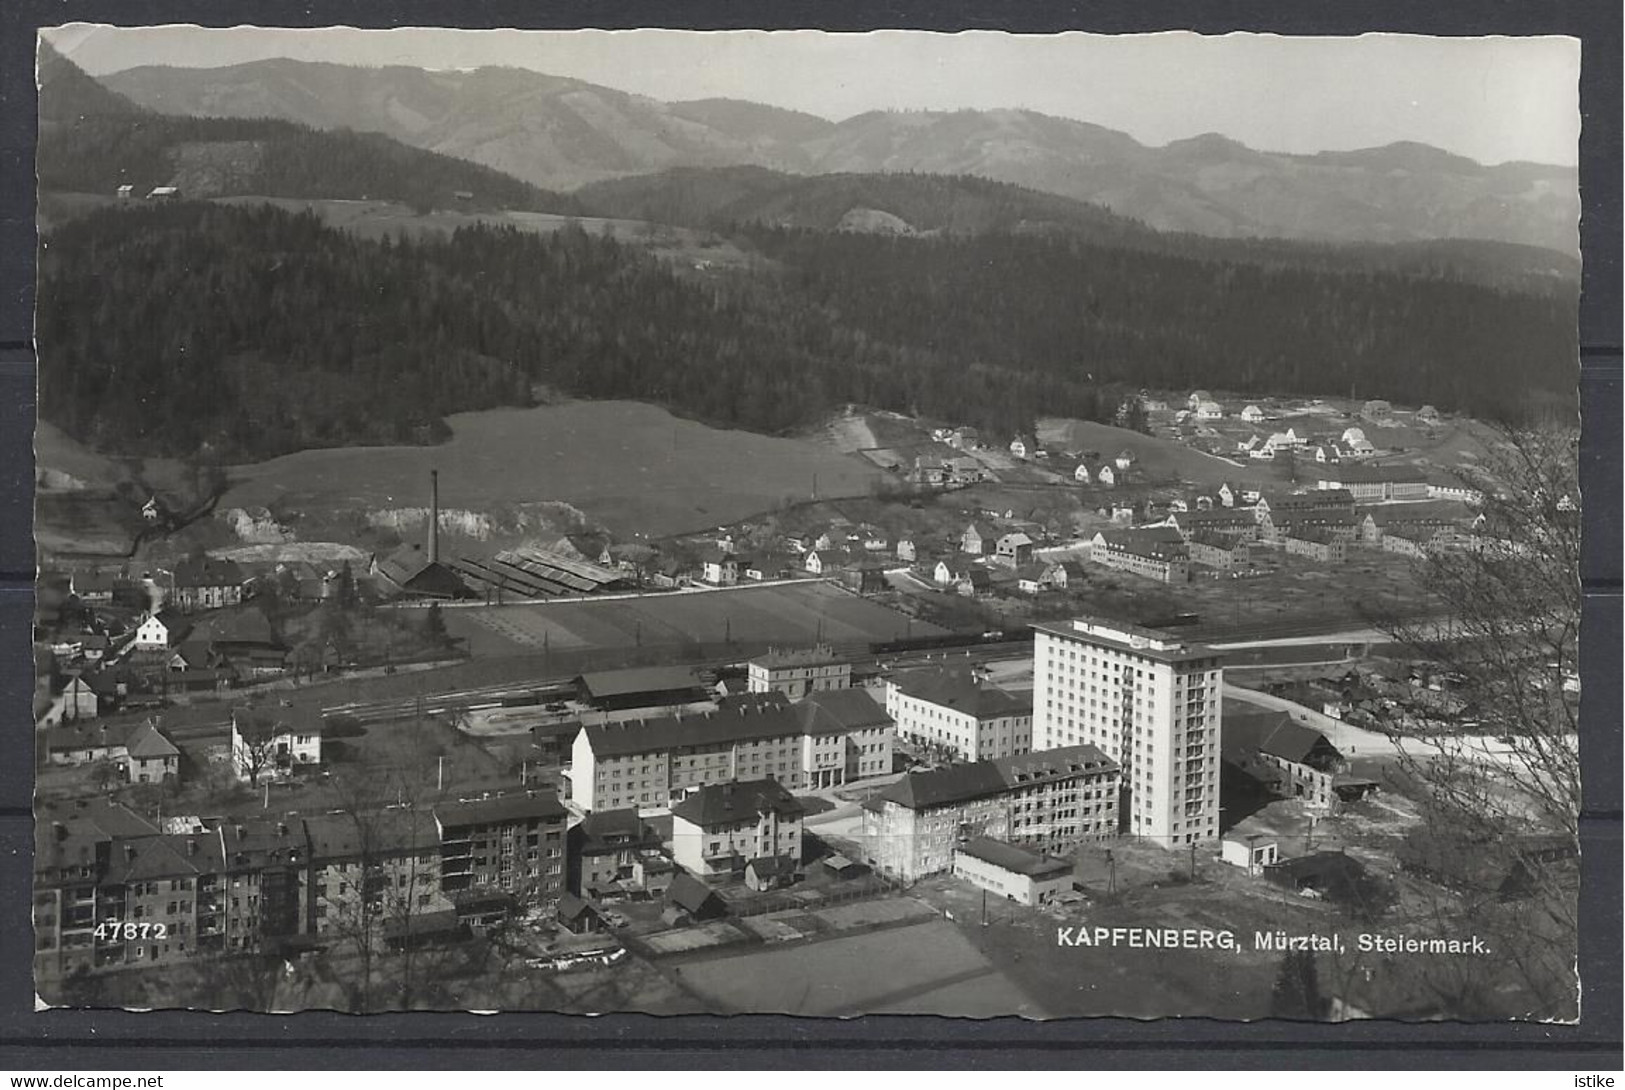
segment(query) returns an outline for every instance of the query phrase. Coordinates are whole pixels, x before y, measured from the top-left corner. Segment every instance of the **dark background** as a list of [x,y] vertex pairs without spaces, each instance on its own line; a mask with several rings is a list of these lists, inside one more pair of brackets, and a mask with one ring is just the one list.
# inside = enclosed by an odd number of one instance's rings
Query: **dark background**
[[[1621,680],[1620,7],[1618,0],[1431,0],[1273,0],[1106,0],[1092,3],[959,1],[871,3],[852,0],[663,3],[560,0],[545,5],[499,0],[378,2],[243,0],[7,0],[0,8],[0,829],[0,1065],[12,1071],[94,1069],[601,1067],[674,1068],[938,1067],[1552,1069],[1621,1070]],[[775,28],[876,29],[1140,32],[1176,29],[1339,35],[1386,31],[1457,36],[1563,34],[1583,40],[1581,174],[1585,270],[1581,317],[1586,600],[1583,633],[1583,1019],[1579,1025],[1224,1022],[1204,1019],[1023,1021],[891,1016],[839,1021],[768,1016],[696,1017],[415,1014],[384,1016],[33,1011],[31,973],[31,659],[34,364],[31,349],[34,231],[35,27],[70,22],[361,26]]]

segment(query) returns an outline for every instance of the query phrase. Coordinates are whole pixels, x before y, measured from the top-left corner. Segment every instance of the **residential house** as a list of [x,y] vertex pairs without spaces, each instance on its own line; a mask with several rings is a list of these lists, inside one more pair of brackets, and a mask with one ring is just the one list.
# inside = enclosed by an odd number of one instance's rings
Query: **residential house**
[[177,613],[168,610],[148,616],[138,625],[132,643],[133,650],[166,650],[179,644],[191,630],[191,625]]
[[1416,423],[1426,426],[1434,426],[1440,423],[1440,415],[1437,409],[1431,405],[1423,405],[1416,413]]
[[321,763],[323,722],[319,710],[309,705],[282,702],[244,705],[232,708],[231,716],[230,749],[232,767],[237,778],[254,784],[288,778],[297,770]]
[[971,568],[958,573],[955,588],[958,594],[965,597],[979,597],[992,593],[994,586],[992,578],[988,571],[978,568]]
[[128,758],[128,741],[137,724],[131,723],[103,723],[92,725],[66,721],[47,728],[43,738],[47,761],[50,765],[77,767],[104,761],[122,767]]
[[897,539],[894,549],[894,554],[899,561],[912,563],[916,560],[918,553],[915,542],[911,537],[902,536]]
[[204,558],[182,560],[173,571],[172,590],[169,603],[182,612],[222,608],[242,603],[245,577],[235,561]]
[[1341,436],[1341,449],[1347,457],[1357,459],[1369,458],[1375,454],[1375,447],[1368,439],[1363,429],[1357,426],[1352,426],[1344,430]]
[[1223,482],[1217,491],[1221,506],[1228,508],[1232,508],[1236,505],[1236,501],[1238,493],[1228,482]]
[[956,760],[975,761],[1024,754],[1032,750],[1032,702],[1030,694],[1019,695],[982,682],[972,673],[958,670],[926,669],[906,673],[886,683],[886,713],[896,725],[896,737],[919,747],[939,752]]
[[707,551],[701,558],[702,568],[702,578],[705,582],[719,586],[730,586],[738,583],[740,576],[739,558],[729,551],[714,548]]
[[787,857],[797,866],[802,860],[802,804],[779,782],[771,778],[728,782],[706,786],[672,807],[672,857],[679,866],[702,878],[742,876],[748,863],[766,857]]
[[984,890],[1024,906],[1037,907],[1050,903],[1060,894],[1072,890],[1074,863],[983,836],[956,845],[953,857],[953,876]]
[[1024,460],[1037,456],[1038,446],[1035,440],[1029,436],[1016,436],[1009,445],[1009,451],[1013,457]]
[[841,549],[830,547],[809,551],[806,555],[803,566],[808,573],[820,576],[832,576],[851,561],[850,555]]
[[1083,564],[1075,560],[1063,560],[1049,565],[1044,574],[1044,579],[1047,584],[1057,589],[1075,589],[1084,585],[1087,580],[1086,570]]
[[1028,564],[1016,569],[1017,588],[1022,593],[1032,595],[1038,594],[1048,588],[1049,584],[1046,577],[1048,569],[1044,564]]
[[1117,454],[1112,463],[1118,471],[1127,471],[1134,465],[1137,460],[1135,453],[1131,450],[1125,449]]
[[1106,487],[1115,487],[1119,478],[1119,471],[1115,470],[1112,465],[1102,464],[1096,472],[1095,477],[1097,484]]
[[952,869],[955,847],[971,838],[984,836],[1058,855],[1069,853],[1085,842],[1116,836],[1119,828],[1118,803],[1121,773],[1118,765],[1093,745],[1080,745],[911,773],[865,801],[862,840],[867,863],[882,873],[906,882]]
[[131,732],[126,741],[126,773],[128,781],[133,784],[159,783],[180,777],[179,759],[181,751],[150,721],[144,721]]
[[938,560],[932,570],[933,581],[941,586],[948,586],[954,584],[958,581],[958,575],[950,566],[946,560]]
[[1365,402],[1360,412],[1360,416],[1370,421],[1379,423],[1390,421],[1393,416],[1393,409],[1390,401],[1379,399],[1373,399]]
[[1193,414],[1198,421],[1208,421],[1221,419],[1224,415],[1223,407],[1217,402],[1212,400],[1203,400],[1195,406]]
[[639,864],[647,854],[659,851],[661,841],[657,832],[640,817],[635,807],[590,812],[578,823],[568,829],[566,841],[567,887],[570,893],[599,900],[639,889]]
[[1252,424],[1257,424],[1265,419],[1265,414],[1257,405],[1249,404],[1242,409],[1239,415],[1242,420]]
[[1199,389],[1192,392],[1187,399],[1187,404],[1188,408],[1191,412],[1195,412],[1202,403],[1212,401],[1212,396],[1208,391]]
[[961,536],[961,551],[970,555],[981,556],[992,552],[996,545],[998,538],[997,531],[984,522],[972,522]]
[[786,569],[782,557],[759,556],[739,561],[738,568],[744,580],[750,582],[759,582],[778,579],[784,575]]
[[1083,484],[1088,484],[1092,482],[1092,477],[1089,465],[1085,462],[1081,462],[1074,468],[1074,478],[1076,482]]
[[1025,533],[1018,531],[1002,535],[997,540],[992,562],[1013,568],[1032,562],[1034,544],[1032,539]]
[[861,594],[870,594],[883,593],[891,588],[886,576],[886,565],[879,563],[860,563],[845,568],[839,573],[842,584]]

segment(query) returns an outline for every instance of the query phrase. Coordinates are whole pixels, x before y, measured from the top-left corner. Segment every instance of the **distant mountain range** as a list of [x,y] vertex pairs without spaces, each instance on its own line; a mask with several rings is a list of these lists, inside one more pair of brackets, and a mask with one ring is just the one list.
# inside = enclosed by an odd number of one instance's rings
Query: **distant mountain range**
[[280,118],[323,129],[344,128],[381,133],[407,144],[486,165],[545,188],[562,190],[675,168],[761,167],[792,174],[909,172],[977,176],[1101,205],[1157,229],[1227,237],[1275,237],[1334,241],[1397,242],[1457,238],[1518,243],[1577,253],[1579,202],[1576,169],[1523,162],[1488,167],[1426,145],[1403,143],[1356,151],[1293,155],[1257,151],[1214,133],[1153,148],[1108,128],[1023,110],[871,112],[837,122],[761,104],[724,99],[667,103],[576,80],[512,68],[436,71],[405,67],[360,68],[285,59],[210,69],[141,67],[103,77],[104,85],[141,107],[177,115]]
[[574,214],[580,209],[572,196],[549,192],[480,164],[415,147],[372,132],[330,131],[282,119],[174,116],[144,108],[100,84],[46,45],[41,52],[39,74],[41,127],[35,167],[43,193],[85,193],[109,198],[125,184],[141,197],[157,186],[176,186],[187,197],[240,196],[390,200],[424,209],[447,206],[519,209]]

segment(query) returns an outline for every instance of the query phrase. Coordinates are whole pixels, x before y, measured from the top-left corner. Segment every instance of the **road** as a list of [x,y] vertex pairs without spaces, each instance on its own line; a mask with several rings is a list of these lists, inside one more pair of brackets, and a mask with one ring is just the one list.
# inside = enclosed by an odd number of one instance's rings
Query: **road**
[[[1286,712],[1299,722],[1320,732],[1347,757],[1428,758],[1439,756],[1443,751],[1438,743],[1416,738],[1398,738],[1352,725],[1286,699],[1228,683],[1224,685],[1224,697],[1271,710]],[[1500,765],[1510,770],[1518,768],[1522,762],[1511,746],[1486,736],[1462,735],[1451,738],[1449,753],[1455,759]]]

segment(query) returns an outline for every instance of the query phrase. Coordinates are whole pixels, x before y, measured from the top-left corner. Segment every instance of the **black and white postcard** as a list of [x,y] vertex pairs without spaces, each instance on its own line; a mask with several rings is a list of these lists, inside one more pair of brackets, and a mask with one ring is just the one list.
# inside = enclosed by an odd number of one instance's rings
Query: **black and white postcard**
[[75,23],[39,33],[34,968],[40,1005],[119,1009],[607,1012],[1566,1022],[1579,1018],[1578,43],[1575,39],[930,33],[123,28]]

